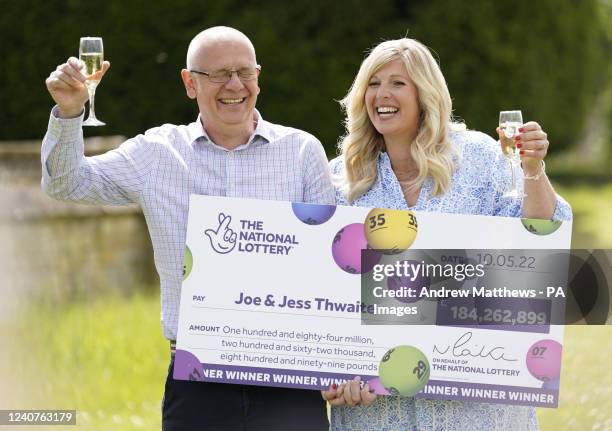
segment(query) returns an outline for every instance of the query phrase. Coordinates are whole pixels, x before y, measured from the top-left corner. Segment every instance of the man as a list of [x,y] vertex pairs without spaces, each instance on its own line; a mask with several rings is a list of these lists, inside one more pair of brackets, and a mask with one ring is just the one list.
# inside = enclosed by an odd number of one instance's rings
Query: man
[[[252,43],[243,33],[229,27],[213,27],[198,34],[190,43],[187,55],[187,68],[180,71],[188,97],[197,101],[199,112],[198,120],[188,125],[164,125],[128,140],[117,149],[96,157],[84,157],[81,125],[87,94],[80,62],[74,57],[59,66],[45,82],[55,102],[42,148],[42,187],[50,196],[60,199],[79,202],[116,204],[139,203],[145,216],[155,252],[155,262],[161,283],[162,326],[165,337],[172,341],[176,339],[189,199],[189,194],[197,194],[333,204],[334,195],[323,147],[314,137],[302,131],[265,122],[255,109],[260,71]],[[174,381],[172,358],[166,383],[163,407],[163,430],[255,430],[294,429],[315,430],[328,428],[324,405],[318,392],[286,389],[181,381]],[[108,71],[110,64],[104,61],[100,78]]]

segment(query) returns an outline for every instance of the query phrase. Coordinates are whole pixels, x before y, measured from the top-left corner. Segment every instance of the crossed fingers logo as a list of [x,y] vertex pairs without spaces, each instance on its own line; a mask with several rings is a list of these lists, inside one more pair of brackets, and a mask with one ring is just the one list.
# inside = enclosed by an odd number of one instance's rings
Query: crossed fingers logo
[[218,219],[219,224],[216,230],[214,229],[206,229],[205,233],[208,237],[214,251],[221,254],[226,254],[232,251],[236,244],[237,234],[230,228],[231,216],[219,212]]

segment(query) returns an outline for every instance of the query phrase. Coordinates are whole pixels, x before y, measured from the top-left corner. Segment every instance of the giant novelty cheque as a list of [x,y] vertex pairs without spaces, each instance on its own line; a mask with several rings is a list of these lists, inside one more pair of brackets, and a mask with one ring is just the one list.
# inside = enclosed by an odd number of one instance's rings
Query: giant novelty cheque
[[[320,390],[358,376],[380,395],[396,394],[436,399],[451,399],[546,407],[557,407],[564,326],[539,321],[543,312],[552,313],[550,308],[528,305],[526,309],[516,307],[517,301],[530,301],[502,286],[484,288],[485,271],[493,271],[495,264],[512,270],[512,279],[527,285],[539,271],[529,271],[542,255],[530,255],[529,250],[566,250],[570,248],[571,223],[498,217],[429,213],[192,195],[190,204],[174,372],[175,379],[312,389]],[[529,295],[562,296],[558,286],[535,280]],[[397,257],[401,251],[439,250],[435,258],[402,260]],[[444,264],[440,262],[456,262],[462,248],[484,250],[468,265]],[[509,306],[472,306],[479,298],[492,295],[507,298]],[[449,271],[440,279],[423,272],[430,269]],[[387,249],[363,253],[363,249]],[[451,302],[440,298],[453,294]],[[461,290],[471,296],[463,300]]]

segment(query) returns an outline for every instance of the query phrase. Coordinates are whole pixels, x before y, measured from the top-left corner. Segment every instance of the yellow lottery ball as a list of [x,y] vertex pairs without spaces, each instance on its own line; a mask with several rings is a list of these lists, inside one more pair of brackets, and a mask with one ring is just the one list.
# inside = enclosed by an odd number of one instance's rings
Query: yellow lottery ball
[[416,238],[418,226],[416,216],[410,211],[375,208],[369,212],[364,223],[367,242],[373,249],[382,250],[388,250],[394,253],[398,253],[410,247]]

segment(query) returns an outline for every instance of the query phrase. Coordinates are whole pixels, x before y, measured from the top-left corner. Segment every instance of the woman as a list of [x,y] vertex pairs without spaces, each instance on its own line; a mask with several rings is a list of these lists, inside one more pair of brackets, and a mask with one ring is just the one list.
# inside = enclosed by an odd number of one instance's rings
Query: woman
[[[445,80],[436,62],[427,48],[417,41],[405,38],[381,43],[365,59],[348,94],[341,102],[347,113],[347,133],[340,143],[341,155],[329,164],[338,181],[337,204],[452,213],[571,220],[571,209],[563,199],[556,195],[544,171],[544,159],[549,145],[546,134],[536,122],[529,122],[523,125],[514,139],[520,154],[524,177],[519,178],[517,187],[526,194],[525,198],[506,198],[502,196],[510,187],[510,168],[500,149],[500,144],[483,133],[465,130],[465,125],[451,121],[452,104]],[[369,392],[367,385],[360,390],[358,378],[351,382],[322,392],[323,397],[331,403],[331,430],[538,430],[535,408],[471,402],[419,400],[409,397],[377,397]]]

